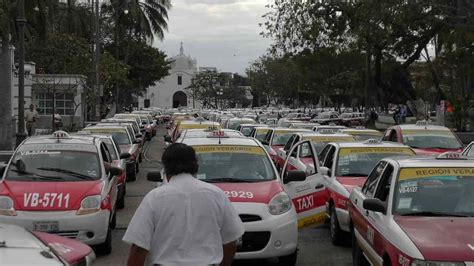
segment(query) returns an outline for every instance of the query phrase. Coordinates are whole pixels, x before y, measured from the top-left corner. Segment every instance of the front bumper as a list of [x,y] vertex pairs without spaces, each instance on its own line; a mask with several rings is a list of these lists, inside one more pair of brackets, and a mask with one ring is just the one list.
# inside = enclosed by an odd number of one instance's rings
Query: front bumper
[[248,222],[244,222],[245,233],[242,239],[242,245],[238,248],[235,259],[263,259],[284,256],[294,253],[297,247],[298,238],[297,217],[294,209],[280,215],[271,215],[268,210],[268,205],[259,203],[240,203],[233,203],[233,204],[240,216],[253,216],[260,217],[262,220]]
[[57,221],[59,225],[59,231],[50,233],[66,237],[77,240],[89,245],[101,244],[106,241],[108,227],[109,227],[110,212],[107,210],[102,210],[96,213],[87,215],[76,215],[76,210],[72,211],[17,211],[17,216],[0,216],[0,223],[5,223],[18,225],[30,230],[34,231],[34,223],[43,221],[46,222]]

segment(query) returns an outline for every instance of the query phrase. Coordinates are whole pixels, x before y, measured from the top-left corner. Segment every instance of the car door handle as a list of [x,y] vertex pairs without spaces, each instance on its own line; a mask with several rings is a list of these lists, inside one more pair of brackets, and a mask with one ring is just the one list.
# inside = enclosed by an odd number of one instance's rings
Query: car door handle
[[367,209],[365,214],[367,215],[365,216],[369,216],[369,211]]
[[358,199],[355,199],[355,204],[357,204],[358,203]]
[[324,188],[324,185],[322,184],[317,184],[315,188],[316,189],[320,189]]

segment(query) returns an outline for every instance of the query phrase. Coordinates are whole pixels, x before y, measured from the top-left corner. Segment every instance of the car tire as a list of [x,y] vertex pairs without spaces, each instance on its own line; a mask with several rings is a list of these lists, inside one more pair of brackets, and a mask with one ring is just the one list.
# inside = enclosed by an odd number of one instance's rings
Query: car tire
[[116,220],[117,222],[116,215],[116,211],[115,211],[113,216],[112,217],[111,221],[110,222],[110,227],[111,229],[115,229],[116,227]]
[[124,184],[123,187],[123,192],[120,197],[121,198],[118,198],[116,205],[117,203],[117,209],[124,209],[125,205],[125,200],[126,188],[126,184]]
[[335,207],[336,206],[332,205],[330,211],[330,233],[331,241],[333,245],[340,246],[343,244],[346,236],[345,232],[341,230],[338,220],[336,212]]
[[292,254],[285,256],[279,257],[278,259],[280,264],[286,266],[293,266],[295,265],[297,260],[297,256],[298,250],[295,250]]
[[143,161],[143,157],[142,153],[140,153],[138,158],[138,162],[141,163]]
[[134,165],[130,166],[131,169],[128,170],[127,177],[127,181],[132,181],[130,182],[136,181],[136,164],[132,164]]
[[109,255],[112,251],[112,229],[109,225],[105,242],[101,244],[96,245],[95,248],[95,252],[99,255]]
[[351,236],[352,248],[352,252],[353,266],[368,266],[369,264],[362,252],[362,251],[357,243],[354,231],[354,228],[351,228]]

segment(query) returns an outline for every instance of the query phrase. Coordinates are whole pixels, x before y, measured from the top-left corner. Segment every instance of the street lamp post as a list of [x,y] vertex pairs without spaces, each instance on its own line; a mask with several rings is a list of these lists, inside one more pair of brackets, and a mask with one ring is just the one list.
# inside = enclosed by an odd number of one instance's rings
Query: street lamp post
[[18,17],[16,20],[18,27],[18,36],[19,44],[18,42],[19,53],[19,57],[18,88],[18,115],[16,139],[16,146],[18,146],[27,136],[25,132],[24,103],[24,59],[25,55],[24,46],[24,30],[26,22],[25,13],[25,9],[24,0],[19,0],[18,9]]

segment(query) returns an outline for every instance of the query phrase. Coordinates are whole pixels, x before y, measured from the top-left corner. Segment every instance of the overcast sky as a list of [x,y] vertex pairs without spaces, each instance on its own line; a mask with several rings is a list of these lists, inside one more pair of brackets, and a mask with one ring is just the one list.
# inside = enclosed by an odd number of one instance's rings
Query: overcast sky
[[264,20],[260,17],[268,11],[265,7],[269,0],[171,0],[173,6],[169,13],[169,31],[162,42],[155,41],[154,46],[166,52],[169,57],[179,54],[180,42],[183,42],[185,54],[190,55],[197,60],[198,66],[206,66],[217,67],[219,71],[243,73],[250,62],[256,59],[266,51],[270,44],[270,40],[262,38],[259,34],[262,30],[258,24]]

